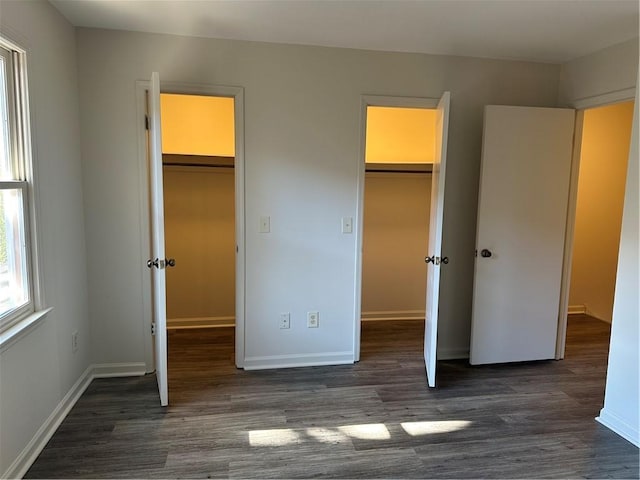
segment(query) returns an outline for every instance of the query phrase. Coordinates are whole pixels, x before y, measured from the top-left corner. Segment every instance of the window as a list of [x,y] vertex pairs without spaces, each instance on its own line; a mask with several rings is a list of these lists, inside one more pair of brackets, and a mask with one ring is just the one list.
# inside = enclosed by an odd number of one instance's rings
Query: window
[[32,223],[32,214],[30,208],[32,190],[29,119],[27,103],[24,52],[0,37],[0,293],[0,332],[7,330],[35,311],[35,298],[33,262],[34,254],[30,234]]

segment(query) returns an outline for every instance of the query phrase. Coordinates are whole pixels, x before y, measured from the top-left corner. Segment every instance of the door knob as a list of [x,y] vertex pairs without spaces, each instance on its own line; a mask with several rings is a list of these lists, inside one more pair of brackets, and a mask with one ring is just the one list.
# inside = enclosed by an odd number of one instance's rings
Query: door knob
[[430,256],[432,257],[427,256],[426,258],[425,256],[425,263],[434,263],[435,265],[435,256]]
[[165,259],[165,265],[168,267],[175,267],[176,261],[175,263],[175,259],[171,258],[167,259]]
[[146,264],[148,268],[152,268],[154,265],[157,269],[159,266],[159,261],[157,257],[155,260],[153,260],[149,259]]
[[488,258],[492,256],[492,252],[491,251],[487,249],[483,249],[482,251],[481,249],[481,257],[486,258]]

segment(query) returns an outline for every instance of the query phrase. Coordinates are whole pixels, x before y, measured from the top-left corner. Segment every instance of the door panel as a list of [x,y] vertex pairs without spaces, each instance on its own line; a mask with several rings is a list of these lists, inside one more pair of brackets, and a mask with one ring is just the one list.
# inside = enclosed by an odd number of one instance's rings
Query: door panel
[[150,267],[152,276],[153,302],[153,319],[155,326],[155,366],[161,405],[168,406],[167,355],[166,317],[166,284],[165,261],[163,182],[160,101],[160,93],[159,76],[157,72],[152,72],[148,103],[149,131],[149,149],[151,224],[152,256],[153,262]]
[[574,128],[574,111],[569,109],[493,106],[486,106],[485,113],[478,216],[470,358],[472,364],[498,363],[548,359],[555,357],[559,304]]
[[444,196],[449,113],[450,93],[446,91],[437,105],[435,156],[432,175],[431,204],[428,253],[433,260],[427,264],[427,282],[425,320],[425,331],[424,354],[428,383],[429,387],[435,387],[438,315],[440,274],[442,253],[442,239]]

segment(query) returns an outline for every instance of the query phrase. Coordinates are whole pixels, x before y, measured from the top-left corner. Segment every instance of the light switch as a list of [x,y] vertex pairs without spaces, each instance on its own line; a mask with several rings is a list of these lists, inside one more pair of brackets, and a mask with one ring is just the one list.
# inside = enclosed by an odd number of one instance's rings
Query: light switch
[[353,218],[351,217],[343,217],[342,220],[342,233],[347,234],[351,234],[353,230]]
[[268,216],[262,216],[260,219],[260,225],[259,232],[262,233],[269,233],[270,231],[270,217]]

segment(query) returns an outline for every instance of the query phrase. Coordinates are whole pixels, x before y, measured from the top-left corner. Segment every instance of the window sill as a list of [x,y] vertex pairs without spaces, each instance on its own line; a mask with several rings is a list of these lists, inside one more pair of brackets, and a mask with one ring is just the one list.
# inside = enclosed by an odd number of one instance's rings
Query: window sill
[[41,322],[53,308],[42,309],[31,314],[16,324],[0,334],[0,353],[1,353],[27,334],[40,324]]

